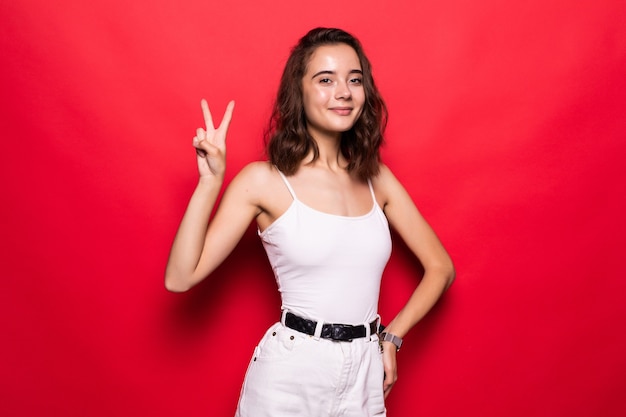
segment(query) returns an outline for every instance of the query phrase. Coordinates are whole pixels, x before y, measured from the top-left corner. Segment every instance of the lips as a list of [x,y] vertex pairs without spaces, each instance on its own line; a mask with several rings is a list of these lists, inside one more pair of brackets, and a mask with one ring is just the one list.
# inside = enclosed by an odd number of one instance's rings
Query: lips
[[330,110],[337,114],[344,116],[350,115],[353,109],[350,107],[333,107],[335,108],[330,108]]

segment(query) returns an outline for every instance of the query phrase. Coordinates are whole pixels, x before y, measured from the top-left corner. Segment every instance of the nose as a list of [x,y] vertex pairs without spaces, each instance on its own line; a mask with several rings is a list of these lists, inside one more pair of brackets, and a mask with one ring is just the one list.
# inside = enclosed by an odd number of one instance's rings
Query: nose
[[347,82],[343,81],[339,81],[341,82],[338,82],[337,87],[335,93],[335,98],[337,99],[341,99],[346,100],[351,98],[351,92],[350,87]]

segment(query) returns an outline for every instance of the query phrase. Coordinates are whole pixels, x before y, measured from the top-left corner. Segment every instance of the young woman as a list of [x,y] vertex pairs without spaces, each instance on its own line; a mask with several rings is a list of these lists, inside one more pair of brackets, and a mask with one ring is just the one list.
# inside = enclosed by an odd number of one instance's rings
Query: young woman
[[[226,135],[235,104],[229,103],[219,127],[215,128],[207,102],[201,101],[206,127],[198,129],[193,139],[200,178],[174,240],[166,271],[165,284],[170,291],[186,291],[209,275],[232,251],[251,221],[255,220],[282,296],[282,319],[270,328],[256,348],[245,378],[237,411],[237,416],[385,416],[384,400],[397,379],[396,354],[406,333],[427,313],[455,278],[451,259],[398,180],[380,160],[379,151],[386,119],[386,108],[373,81],[370,64],[357,39],[340,29],[316,28],[305,35],[293,49],[283,73],[270,126],[267,147],[269,161],[249,163],[229,184],[212,221],[208,221],[224,179]],[[393,227],[423,265],[425,274],[404,308],[388,324],[383,333],[378,334],[380,321],[377,312],[381,276],[391,251],[389,226]]]

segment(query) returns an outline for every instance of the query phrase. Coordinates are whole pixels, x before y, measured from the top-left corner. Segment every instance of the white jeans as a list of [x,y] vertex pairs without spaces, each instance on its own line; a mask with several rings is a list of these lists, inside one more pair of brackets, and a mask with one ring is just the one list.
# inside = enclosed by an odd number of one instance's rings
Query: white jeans
[[288,328],[277,322],[266,333],[257,347],[248,368],[240,396],[236,417],[285,417],[292,416],[329,417],[333,416],[352,417],[386,416],[383,389],[384,370],[377,336],[356,339],[351,342],[340,342],[315,338]]

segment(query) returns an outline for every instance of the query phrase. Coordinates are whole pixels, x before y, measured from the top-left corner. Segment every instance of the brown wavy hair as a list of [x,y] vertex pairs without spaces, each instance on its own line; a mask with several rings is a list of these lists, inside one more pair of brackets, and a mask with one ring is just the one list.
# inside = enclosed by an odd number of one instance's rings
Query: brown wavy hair
[[365,100],[362,112],[352,128],[341,135],[340,150],[348,162],[347,170],[362,179],[368,179],[379,173],[380,154],[379,150],[384,141],[383,137],[388,115],[386,106],[374,82],[371,66],[358,39],[343,30],[334,28],[314,28],[303,37],[292,50],[284,69],[267,131],[265,136],[266,150],[270,162],[287,175],[293,175],[298,169],[303,159],[313,150],[313,161],[319,157],[319,150],[317,144],[307,130],[307,123],[303,103],[302,81],[311,57],[315,50],[321,45],[345,44],[353,48],[358,56],[363,74],[362,84],[364,88]]

